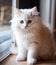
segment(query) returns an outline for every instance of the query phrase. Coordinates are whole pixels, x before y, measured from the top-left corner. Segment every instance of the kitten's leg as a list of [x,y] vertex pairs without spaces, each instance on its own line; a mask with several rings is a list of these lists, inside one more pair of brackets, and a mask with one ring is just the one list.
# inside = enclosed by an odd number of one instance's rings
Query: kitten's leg
[[30,48],[29,47],[27,59],[27,64],[32,65],[34,65],[36,62],[38,57],[39,51],[37,47],[36,45],[36,47],[34,46]]
[[18,50],[18,54],[16,58],[16,60],[21,61],[25,60],[26,58],[26,49],[22,47],[19,47]]

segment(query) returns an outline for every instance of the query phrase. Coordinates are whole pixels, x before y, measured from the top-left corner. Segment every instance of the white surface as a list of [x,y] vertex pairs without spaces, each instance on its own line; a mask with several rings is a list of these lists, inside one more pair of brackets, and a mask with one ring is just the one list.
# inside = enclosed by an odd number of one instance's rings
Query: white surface
[[44,24],[49,27],[49,17],[50,11],[49,13],[50,9],[50,0],[41,0],[40,5],[40,13]]
[[49,28],[52,34],[53,31],[54,23],[54,17],[55,11],[54,13],[55,9],[55,0],[41,0],[40,3],[40,13],[44,24],[48,27],[49,27]]

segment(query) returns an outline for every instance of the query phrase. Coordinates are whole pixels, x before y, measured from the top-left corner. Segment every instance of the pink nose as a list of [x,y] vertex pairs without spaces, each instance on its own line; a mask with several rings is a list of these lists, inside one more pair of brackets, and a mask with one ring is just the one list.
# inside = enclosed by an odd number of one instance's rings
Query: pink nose
[[27,28],[29,26],[27,25],[24,27]]

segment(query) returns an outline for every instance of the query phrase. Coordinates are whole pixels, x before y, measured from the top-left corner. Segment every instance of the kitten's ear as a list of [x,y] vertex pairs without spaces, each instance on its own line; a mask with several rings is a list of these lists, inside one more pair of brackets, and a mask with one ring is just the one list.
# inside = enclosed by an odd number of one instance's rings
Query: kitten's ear
[[11,23],[13,22],[16,21],[16,16],[15,16],[8,22]]
[[19,10],[21,9],[15,8],[15,14],[19,14],[23,12]]
[[39,15],[39,12],[38,12],[36,7],[33,7],[32,10],[32,15]]

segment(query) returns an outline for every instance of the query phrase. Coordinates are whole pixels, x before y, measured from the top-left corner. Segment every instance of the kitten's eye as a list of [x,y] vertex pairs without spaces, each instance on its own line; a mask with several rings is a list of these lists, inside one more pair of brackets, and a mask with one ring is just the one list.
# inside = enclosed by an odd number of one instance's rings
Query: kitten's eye
[[25,22],[22,20],[19,22],[22,24]]
[[28,24],[30,24],[32,21],[33,20],[28,20]]

